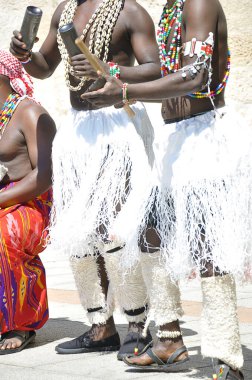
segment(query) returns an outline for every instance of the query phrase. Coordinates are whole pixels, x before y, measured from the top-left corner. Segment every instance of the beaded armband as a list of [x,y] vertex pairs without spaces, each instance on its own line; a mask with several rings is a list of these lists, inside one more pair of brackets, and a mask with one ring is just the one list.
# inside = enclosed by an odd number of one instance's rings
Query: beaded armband
[[113,76],[117,78],[118,80],[120,77],[120,69],[117,63],[112,62],[108,62],[109,66],[110,77],[111,76]]
[[[182,77],[185,80],[187,77],[187,72],[189,73],[190,79],[194,79],[202,67],[208,71],[208,80],[206,85],[208,90],[207,93],[210,94],[210,86],[212,78],[212,58],[213,54],[214,42],[213,34],[214,33],[210,32],[208,38],[204,41],[198,41],[194,38],[190,41],[183,44],[182,47],[183,55],[186,56],[192,57],[195,55],[197,56],[196,61],[189,65],[185,66],[180,69]],[[200,97],[196,93],[187,95],[194,97]],[[213,106],[215,109],[214,103]]]
[[180,71],[182,71],[182,79],[186,79],[188,71],[191,79],[194,79],[197,74],[200,70],[202,66],[208,69],[209,73],[208,84],[209,85],[211,81],[212,72],[211,63],[213,53],[214,41],[212,32],[210,32],[208,38],[204,42],[198,41],[194,37],[191,41],[184,43],[182,47],[183,51],[183,55],[186,56],[193,57],[195,54],[197,57],[195,62],[189,65],[183,67]]
[[206,60],[211,59],[213,54],[214,41],[212,32],[210,32],[208,37],[204,42],[196,40],[196,38],[192,38],[192,40],[187,42],[182,45],[182,51],[184,56],[194,57],[192,56],[196,55],[199,58],[203,57],[205,61]]
[[186,76],[186,71],[188,71],[192,79],[193,79],[199,70],[201,65],[208,69],[209,75],[208,73],[207,91],[204,92],[200,91],[189,95],[190,97],[195,98],[210,98],[211,102],[214,97],[222,92],[226,85],[229,76],[230,70],[230,52],[228,49],[228,53],[226,71],[224,77],[221,83],[217,86],[215,90],[210,90],[210,86],[212,77],[212,68],[211,64],[213,52],[214,44],[213,34],[212,31],[204,42],[198,41],[194,38],[190,41],[183,44],[182,47],[183,55],[186,56],[192,57],[197,54],[197,60],[191,65],[186,66],[182,68],[182,76],[185,80]]

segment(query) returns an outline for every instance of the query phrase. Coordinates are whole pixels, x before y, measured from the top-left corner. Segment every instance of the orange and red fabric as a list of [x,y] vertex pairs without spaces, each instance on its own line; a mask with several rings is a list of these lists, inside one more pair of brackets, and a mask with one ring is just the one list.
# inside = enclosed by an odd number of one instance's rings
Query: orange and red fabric
[[[0,209],[0,334],[12,330],[35,330],[41,328],[48,319],[48,306],[46,284],[45,270],[43,264],[38,255],[41,252],[45,249],[47,234],[47,230],[52,202],[52,191],[50,190],[33,200],[23,204],[18,204],[4,209]],[[16,185],[12,183],[5,188]],[[5,187],[0,190],[4,191]]]

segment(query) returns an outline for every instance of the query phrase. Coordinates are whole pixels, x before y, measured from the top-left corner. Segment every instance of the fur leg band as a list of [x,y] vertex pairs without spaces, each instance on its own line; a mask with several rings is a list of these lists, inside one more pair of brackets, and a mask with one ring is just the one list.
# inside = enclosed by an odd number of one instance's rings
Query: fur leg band
[[[124,313],[126,317],[129,322],[143,322],[146,317],[146,310],[145,306],[147,302],[147,292],[142,275],[141,267],[139,262],[135,267],[135,268],[125,273],[122,272],[120,265],[120,257],[123,249],[122,249],[112,253],[105,253],[104,258],[108,276],[114,297],[117,301],[121,309]],[[139,310],[139,313],[136,312]]]
[[95,256],[80,257],[82,258],[75,257],[71,257],[70,261],[77,288],[80,298],[81,303],[87,313],[87,318],[91,324],[103,324],[112,316],[113,312],[113,303],[112,299],[110,295],[110,290],[108,290],[107,301],[102,289],[98,272],[98,268]]
[[243,364],[243,358],[240,341],[238,320],[236,306],[236,292],[234,278],[228,275],[214,277],[202,278],[201,284],[203,296],[202,327],[202,336],[201,351],[203,356],[219,359],[234,369],[240,369]]
[[147,287],[150,303],[150,307],[145,329],[146,330],[150,321],[154,320],[157,326],[161,326],[179,319],[183,314],[180,297],[180,291],[177,284],[170,279],[164,266],[160,260],[160,253],[157,252],[153,254],[141,253],[141,260],[143,275]]

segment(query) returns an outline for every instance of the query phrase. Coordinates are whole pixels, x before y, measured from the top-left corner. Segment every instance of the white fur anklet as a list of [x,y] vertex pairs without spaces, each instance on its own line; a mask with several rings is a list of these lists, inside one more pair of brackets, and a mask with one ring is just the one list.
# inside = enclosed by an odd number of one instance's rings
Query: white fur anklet
[[[123,248],[122,249],[112,253],[105,253],[104,258],[107,272],[110,283],[112,287],[112,291],[115,299],[118,303],[122,312],[123,312],[129,322],[134,322],[138,323],[144,321],[146,317],[146,313],[145,306],[147,302],[147,292],[145,284],[142,276],[142,272],[141,267],[139,262],[134,269],[128,272],[123,273],[120,266],[120,255],[122,254]],[[139,308],[139,314],[136,313]]]
[[158,329],[156,336],[159,338],[170,339],[174,339],[179,337],[183,335],[182,334],[181,331],[171,331],[163,330],[165,331],[159,330]]
[[157,326],[161,326],[179,319],[183,314],[182,305],[181,307],[180,290],[176,283],[172,282],[168,275],[166,270],[160,261],[160,253],[158,252],[153,254],[141,253],[141,262],[144,280],[147,287],[150,302],[148,315],[144,332],[145,333],[151,320],[154,320]]
[[236,292],[234,279],[229,275],[222,276],[218,276],[205,278],[202,278],[201,283],[203,298],[203,307],[201,323],[202,325],[202,336],[201,351],[203,356],[208,357],[215,358],[220,360],[227,364],[232,368],[240,369],[243,364],[243,358],[240,341],[239,328],[236,306]]
[[82,257],[80,258],[71,256],[70,262],[81,303],[85,310],[88,319],[91,324],[103,324],[112,316],[113,312],[113,302],[110,291],[108,289],[107,301],[100,285],[100,278],[98,272],[98,268],[96,258],[92,256]]

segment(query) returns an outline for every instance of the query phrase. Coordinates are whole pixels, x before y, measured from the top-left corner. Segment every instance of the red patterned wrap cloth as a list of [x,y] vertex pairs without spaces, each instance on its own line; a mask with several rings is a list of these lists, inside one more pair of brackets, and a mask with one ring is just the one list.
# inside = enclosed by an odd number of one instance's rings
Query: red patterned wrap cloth
[[20,61],[7,51],[0,49],[0,74],[6,76],[10,79],[10,83],[15,92],[16,92],[22,96],[26,95],[33,98],[34,94],[34,89],[32,80],[30,75],[24,70],[23,66]]
[[[38,255],[46,248],[47,230],[52,202],[52,189],[26,203],[14,205],[0,210],[0,332],[2,333],[13,330],[33,330],[40,329],[48,319],[48,305],[46,283],[45,270],[42,262]],[[0,191],[3,191],[10,187],[15,186],[15,182],[5,186],[0,186]]]

